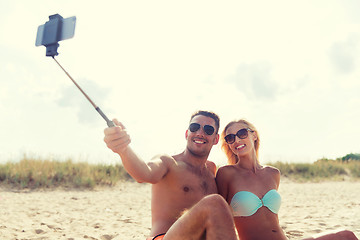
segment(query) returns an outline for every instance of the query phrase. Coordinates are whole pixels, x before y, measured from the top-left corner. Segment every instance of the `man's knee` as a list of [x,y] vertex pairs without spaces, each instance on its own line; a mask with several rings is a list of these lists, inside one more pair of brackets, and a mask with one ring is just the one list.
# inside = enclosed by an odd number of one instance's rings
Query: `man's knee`
[[228,204],[223,197],[218,194],[214,194],[204,197],[199,203],[199,204],[210,216],[225,215],[226,215],[232,218],[232,216],[229,205]]
[[210,207],[225,208],[229,208],[228,204],[222,196],[218,194],[212,194],[203,198],[199,203],[205,206]]
[[[211,232],[215,231],[216,232],[222,236],[235,236],[234,224],[233,217],[232,213],[228,204],[223,197],[217,194],[213,194],[205,197],[199,202],[201,205],[203,212],[205,216],[204,226],[205,226],[207,232]],[[222,229],[220,234],[219,229]],[[226,238],[229,239],[231,238]]]

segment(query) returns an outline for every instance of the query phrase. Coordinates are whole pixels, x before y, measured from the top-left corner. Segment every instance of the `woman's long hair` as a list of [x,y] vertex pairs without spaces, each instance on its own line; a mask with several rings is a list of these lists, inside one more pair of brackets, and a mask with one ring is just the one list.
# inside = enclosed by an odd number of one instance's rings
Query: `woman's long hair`
[[236,164],[239,160],[236,154],[234,154],[225,140],[225,135],[228,128],[234,124],[238,123],[246,125],[249,128],[256,134],[257,138],[254,143],[256,154],[257,159],[255,160],[257,161],[256,163],[259,167],[260,165],[258,158],[258,153],[260,142],[260,140],[258,132],[253,124],[244,119],[239,119],[241,120],[232,121],[226,125],[226,126],[222,132],[221,135],[221,148],[224,152],[227,157],[228,161],[228,164],[232,165]]

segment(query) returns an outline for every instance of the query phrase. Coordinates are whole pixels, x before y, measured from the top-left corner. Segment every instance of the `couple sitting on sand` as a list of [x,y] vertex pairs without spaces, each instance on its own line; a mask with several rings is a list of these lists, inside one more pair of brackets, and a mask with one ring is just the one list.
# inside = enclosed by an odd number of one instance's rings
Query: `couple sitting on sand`
[[[152,227],[149,240],[181,240],[185,239],[230,240],[240,239],[245,240],[263,239],[286,240],[287,238],[280,226],[277,214],[280,206],[281,198],[277,191],[280,181],[280,173],[278,169],[261,165],[258,159],[259,135],[254,126],[245,120],[233,121],[227,125],[219,138],[219,117],[214,113],[206,111],[199,111],[191,116],[189,126],[185,133],[187,143],[186,148],[182,153],[173,156],[161,155],[154,157],[151,162],[145,163],[130,147],[130,138],[124,126],[115,119],[116,127],[106,128],[104,141],[111,150],[120,155],[124,167],[131,176],[138,182],[152,183],[152,201],[151,205],[152,217]],[[228,160],[229,165],[222,167],[217,171],[214,163],[207,160],[209,154],[213,146],[220,141]],[[343,231],[310,239],[358,239],[351,231]]]

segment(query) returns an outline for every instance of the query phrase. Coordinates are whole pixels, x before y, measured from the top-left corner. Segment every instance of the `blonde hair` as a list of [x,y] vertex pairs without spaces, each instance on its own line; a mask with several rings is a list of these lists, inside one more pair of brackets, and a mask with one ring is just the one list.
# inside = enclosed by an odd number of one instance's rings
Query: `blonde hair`
[[260,144],[260,140],[258,132],[253,124],[244,119],[239,119],[241,120],[230,121],[232,122],[228,123],[224,129],[221,134],[221,148],[224,152],[228,160],[228,165],[232,165],[236,164],[239,160],[236,154],[234,154],[225,140],[226,132],[231,125],[238,123],[243,124],[247,126],[247,127],[251,129],[251,131],[255,132],[257,138],[254,142],[257,160],[256,158],[256,163],[259,167],[260,164],[258,158],[258,153]]

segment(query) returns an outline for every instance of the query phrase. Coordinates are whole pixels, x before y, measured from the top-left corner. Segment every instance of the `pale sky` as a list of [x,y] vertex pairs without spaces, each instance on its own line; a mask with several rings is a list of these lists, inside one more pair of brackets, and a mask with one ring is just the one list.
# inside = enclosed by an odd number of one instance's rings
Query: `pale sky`
[[[34,157],[61,159],[71,158],[76,161],[87,161],[93,163],[115,163],[120,161],[119,157],[106,148],[103,138],[105,122],[51,58],[45,56],[45,47],[35,47],[36,29],[48,20],[48,16],[57,13],[65,18],[76,16],[77,20],[74,38],[60,42],[58,60],[109,118],[117,118],[123,122],[132,138],[132,148],[146,161],[158,153],[176,154],[184,150],[185,134],[191,114],[198,109],[217,112],[221,119],[220,131],[231,120],[246,118],[257,127],[261,137],[260,162],[312,162],[323,157],[336,158],[351,153],[360,153],[360,2],[356,0],[268,1],[95,1],[12,1],[0,0],[0,163],[17,160],[25,154]],[[218,144],[213,149],[209,158],[221,166],[227,162]]]

